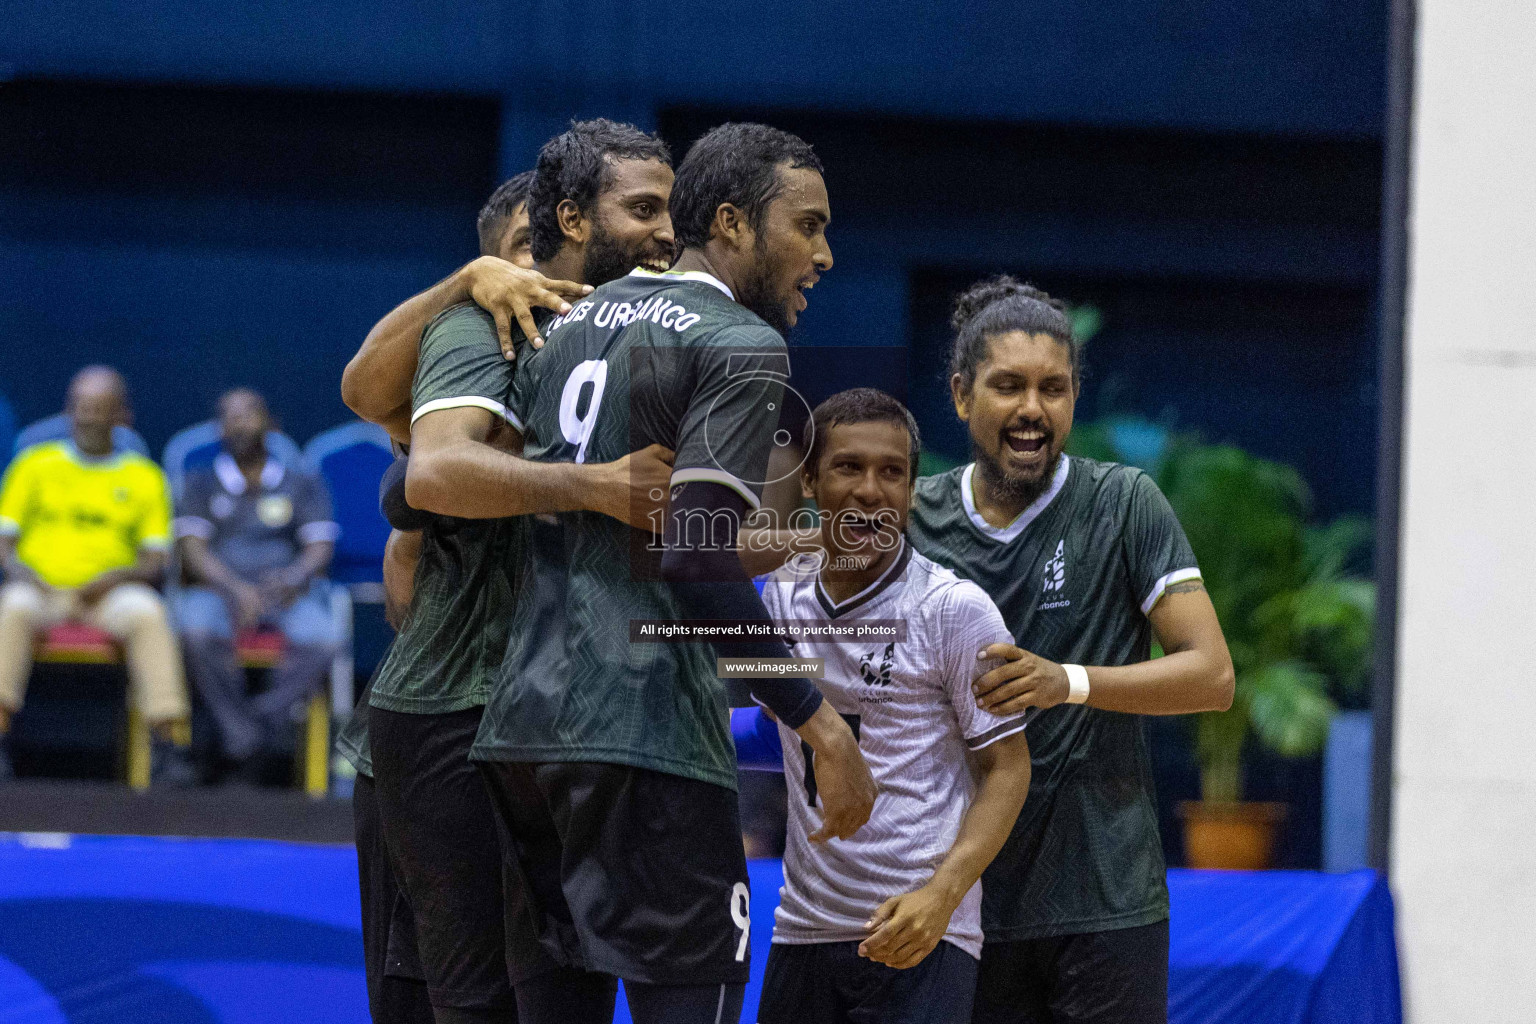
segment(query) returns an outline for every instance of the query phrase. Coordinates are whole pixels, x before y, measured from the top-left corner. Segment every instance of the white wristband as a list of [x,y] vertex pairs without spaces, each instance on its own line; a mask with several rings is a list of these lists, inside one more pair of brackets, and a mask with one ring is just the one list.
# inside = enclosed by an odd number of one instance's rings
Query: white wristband
[[1066,703],[1075,704],[1082,704],[1087,701],[1089,694],[1089,679],[1087,671],[1082,665],[1064,664],[1062,667],[1066,673],[1069,683],[1069,693],[1066,699]]

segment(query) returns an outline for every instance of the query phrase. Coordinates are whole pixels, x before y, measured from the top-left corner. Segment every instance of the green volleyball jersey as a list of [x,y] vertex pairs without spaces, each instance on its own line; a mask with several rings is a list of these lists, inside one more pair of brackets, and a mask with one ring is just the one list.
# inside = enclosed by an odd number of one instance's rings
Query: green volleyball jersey
[[[485,704],[505,650],[513,612],[516,579],[525,556],[526,516],[482,521],[434,515],[423,530],[411,604],[399,634],[379,671],[370,700],[371,706],[402,713],[443,714]],[[502,357],[492,316],[467,302],[450,308],[433,319],[424,331],[412,393],[413,421],[434,411],[463,407],[481,408],[514,425],[506,406],[515,365]],[[515,342],[523,341],[514,324]]]
[[[660,545],[647,534],[598,513],[561,513],[557,532],[540,530],[514,620],[512,640],[471,756],[494,761],[613,761],[735,788],[736,767],[723,686],[716,676],[712,647],[697,643],[631,643],[630,621],[685,618],[668,585],[659,579]],[[513,391],[513,412],[524,424],[525,458],[544,461],[609,462],[656,442],[676,452],[672,485],[712,481],[737,491],[751,509],[758,506],[789,368],[783,337],[734,300],[726,286],[709,275],[637,272],[603,286],[546,329],[547,346],[519,366]]]
[[[1058,663],[1116,667],[1149,659],[1152,636],[1147,615],[1169,585],[1200,577],[1194,554],[1170,505],[1149,477],[1132,467],[1064,456],[1047,491],[1007,528],[992,528],[974,509],[971,465],[918,480],[909,530],[916,547],[930,559],[979,584],[996,603],[1019,646]],[[1141,717],[1065,704],[1040,712],[1028,729],[1034,769],[1028,799],[1007,843],[983,878],[983,927],[988,941],[1006,941],[1138,926],[1167,918],[1168,900],[1148,748]]]
[[337,734],[334,745],[335,753],[344,758],[358,774],[373,777],[373,772],[367,720],[367,710],[378,668],[366,684],[360,701]]

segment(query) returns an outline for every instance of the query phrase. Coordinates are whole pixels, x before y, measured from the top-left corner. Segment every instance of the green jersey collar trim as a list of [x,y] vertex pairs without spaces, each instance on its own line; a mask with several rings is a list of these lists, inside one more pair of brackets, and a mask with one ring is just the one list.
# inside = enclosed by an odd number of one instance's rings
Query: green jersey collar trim
[[1071,458],[1063,453],[1057,470],[1048,489],[1006,527],[999,528],[990,525],[977,510],[974,502],[973,483],[975,463],[968,464],[961,473],[960,486],[963,505],[967,515],[973,526],[986,537],[1001,543],[1009,543],[1018,537],[1051,503],[1064,487],[1070,471]]
[[630,272],[630,276],[649,278],[662,278],[669,277],[698,282],[707,284],[718,289],[728,298],[735,302],[734,295],[730,288],[713,275],[700,271],[668,271],[661,273],[651,272],[637,266]]

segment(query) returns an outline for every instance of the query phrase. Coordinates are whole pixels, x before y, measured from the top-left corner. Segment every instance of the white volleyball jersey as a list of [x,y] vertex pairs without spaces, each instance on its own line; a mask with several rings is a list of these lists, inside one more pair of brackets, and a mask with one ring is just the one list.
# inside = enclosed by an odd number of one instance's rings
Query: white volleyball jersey
[[[807,773],[807,749],[796,734],[780,724],[789,808],[783,886],[772,941],[792,945],[865,939],[865,923],[886,899],[926,885],[953,845],[974,790],[966,754],[1025,728],[1025,714],[1001,718],[977,708],[970,687],[975,678],[1001,662],[977,660],[978,651],[990,644],[1014,642],[999,611],[981,588],[920,555],[907,542],[883,577],[841,604],[832,604],[816,572],[798,573],[789,566],[768,578],[763,600],[774,619],[845,623],[855,620],[905,620],[905,642],[800,639],[792,645],[796,657],[823,657],[826,671],[818,686],[832,707],[850,721],[879,791],[870,820],[854,837],[813,845],[807,838],[823,824],[813,771]],[[979,959],[983,937],[980,919],[981,891],[978,881],[953,915],[945,938]]]

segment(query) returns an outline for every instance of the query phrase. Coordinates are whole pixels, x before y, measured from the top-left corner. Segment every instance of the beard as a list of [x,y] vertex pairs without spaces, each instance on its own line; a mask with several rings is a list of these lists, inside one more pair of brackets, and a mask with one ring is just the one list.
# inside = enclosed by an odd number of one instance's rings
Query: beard
[[595,287],[625,276],[639,264],[638,253],[627,252],[612,235],[605,230],[600,222],[594,222],[592,236],[587,246],[583,264],[583,272],[585,283]]
[[112,426],[75,426],[72,430],[73,439],[80,450],[89,454],[108,453],[113,450]]
[[1062,453],[1058,450],[1044,466],[1038,476],[1022,476],[1009,474],[1005,467],[972,441],[973,459],[978,471],[989,490],[999,497],[1024,508],[1032,504],[1048,489],[1059,467]]
[[737,301],[760,318],[787,340],[791,330],[786,305],[773,291],[771,268],[764,238],[759,234],[754,247],[755,260],[752,274],[738,284]]
[[255,458],[259,455],[266,455],[264,436],[259,434],[254,436],[242,436],[223,439],[222,443],[226,451],[238,461]]

